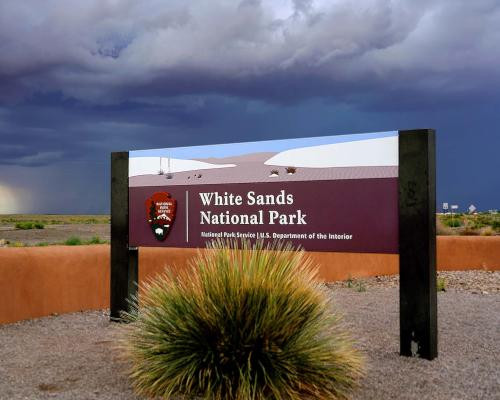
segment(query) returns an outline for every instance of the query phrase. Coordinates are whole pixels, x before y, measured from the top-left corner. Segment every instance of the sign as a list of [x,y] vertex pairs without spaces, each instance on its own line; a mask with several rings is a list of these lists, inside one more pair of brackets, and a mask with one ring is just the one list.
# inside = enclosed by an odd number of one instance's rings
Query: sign
[[388,132],[267,141],[134,151],[129,152],[129,246],[205,247],[206,242],[216,238],[229,239],[256,239],[288,241],[307,250],[353,252],[398,253],[398,131]]
[[474,213],[476,211],[476,207],[475,206],[471,204],[468,208],[470,214],[471,212],[471,214]]
[[448,210],[449,208],[449,204],[447,203],[443,203],[443,207],[442,205],[443,210]]
[[460,207],[457,205],[451,205],[451,209],[454,210],[456,210]]
[[431,359],[437,357],[436,230],[436,203],[435,132],[432,128],[388,132],[189,147],[111,153],[111,211],[110,320],[119,320],[123,311],[132,311],[129,299],[137,296],[139,273],[139,246],[181,247],[204,247],[207,241],[216,238],[282,239],[309,250],[340,252],[399,253],[399,273],[400,355]]

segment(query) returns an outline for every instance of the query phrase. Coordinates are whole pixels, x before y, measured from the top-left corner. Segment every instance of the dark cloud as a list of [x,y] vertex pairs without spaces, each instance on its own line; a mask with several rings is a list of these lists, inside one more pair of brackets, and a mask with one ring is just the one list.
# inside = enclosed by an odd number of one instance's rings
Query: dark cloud
[[109,155],[110,151],[425,127],[438,129],[438,200],[462,204],[473,202],[482,209],[500,207],[500,186],[492,171],[500,170],[497,150],[500,146],[498,109],[500,105],[500,2],[491,0],[390,1],[386,0],[303,0],[185,1],[91,0],[82,2],[1,0],[0,5],[0,188],[8,186],[18,197],[20,210],[42,212],[108,212]]
[[188,94],[213,93],[256,98],[286,103],[316,96],[330,96],[338,100],[356,103],[361,96],[367,104],[378,103],[381,92],[391,98],[402,93],[458,99],[498,92],[500,81],[498,37],[500,33],[500,3],[490,0],[471,1],[457,0],[390,2],[386,0],[337,1],[210,1],[91,1],[79,2],[47,1],[42,8],[36,0],[24,2],[4,0],[0,6],[0,82],[3,101],[16,101],[37,92],[59,91],[65,96],[99,104],[120,103],[135,95],[153,98]]
[[[162,106],[148,104],[99,107],[59,107],[54,99],[51,105],[33,105],[11,109],[10,130],[17,133],[10,136],[0,147],[0,186],[6,184],[27,190],[32,196],[23,195],[26,210],[41,212],[108,212],[109,152],[114,151],[257,140],[427,127],[435,127],[438,132],[438,166],[438,202],[449,201],[464,206],[473,203],[481,209],[497,208],[500,203],[499,181],[494,172],[500,170],[500,159],[497,155],[500,139],[491,126],[498,125],[498,103],[489,107],[469,106],[445,108],[424,111],[386,112],[358,109],[350,105],[335,103],[330,100],[314,99],[287,106],[221,96],[180,98],[172,109],[170,100]],[[179,115],[175,118],[173,109],[178,109]],[[0,131],[0,136],[5,137],[5,131]]]

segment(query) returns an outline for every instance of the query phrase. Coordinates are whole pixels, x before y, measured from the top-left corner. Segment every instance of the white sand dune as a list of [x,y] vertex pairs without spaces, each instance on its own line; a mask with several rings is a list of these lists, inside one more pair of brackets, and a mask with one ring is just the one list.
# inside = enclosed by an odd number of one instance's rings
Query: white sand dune
[[378,166],[398,166],[398,136],[387,137],[323,145],[306,147],[288,150],[279,153],[269,159],[265,163],[266,165],[283,166],[289,166],[309,168],[357,167]]
[[[136,176],[130,177],[129,183],[130,187],[149,186],[199,185],[208,184],[223,184],[230,183],[283,182],[325,180],[360,179],[393,178],[398,176],[398,166],[366,167],[324,168],[305,168],[297,167],[295,174],[287,174],[285,167],[267,166],[260,162],[255,163],[248,163],[239,165],[233,168],[228,168],[210,169],[202,171],[189,171],[171,174],[170,179],[163,175],[154,174]],[[277,169],[278,175],[271,174],[271,171]]]
[[[168,169],[168,158],[162,157],[160,166],[160,157],[131,157],[129,160],[129,176],[152,175],[157,175],[161,168],[166,173]],[[170,167],[169,172],[175,173],[179,172],[194,171],[212,169],[234,167],[237,165],[233,164],[213,164],[201,161],[170,158]]]

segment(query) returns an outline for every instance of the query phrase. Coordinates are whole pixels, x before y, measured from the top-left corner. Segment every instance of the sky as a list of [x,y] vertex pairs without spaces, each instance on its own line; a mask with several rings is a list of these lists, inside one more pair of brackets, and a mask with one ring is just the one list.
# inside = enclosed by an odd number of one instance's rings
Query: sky
[[229,157],[262,152],[281,152],[292,149],[357,141],[361,141],[380,138],[393,137],[398,135],[398,131],[391,131],[389,132],[380,132],[349,134],[328,136],[310,137],[256,141],[252,142],[243,142],[216,144],[209,145],[151,149],[145,150],[129,151],[129,157],[167,157],[185,159],[200,159],[212,157],[220,158]]
[[348,0],[198,0],[86,0],[0,1],[0,213],[109,213],[110,152],[144,149],[422,128],[434,128],[437,132],[437,203],[448,202],[465,209],[471,202],[481,210],[500,208],[500,2],[496,0],[434,0],[430,1]]

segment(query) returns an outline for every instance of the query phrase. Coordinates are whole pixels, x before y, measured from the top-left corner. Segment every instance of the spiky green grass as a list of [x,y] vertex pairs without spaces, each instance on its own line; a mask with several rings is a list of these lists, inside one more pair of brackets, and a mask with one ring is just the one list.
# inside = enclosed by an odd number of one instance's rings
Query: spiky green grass
[[197,255],[188,269],[175,276],[168,272],[141,287],[140,305],[123,317],[131,324],[124,324],[119,347],[130,362],[130,377],[139,395],[167,397],[175,395],[221,400],[278,399],[334,399],[347,397],[361,374],[361,357],[353,347],[351,341],[339,324],[339,318],[333,311],[327,295],[315,279],[315,268],[303,252],[295,250],[288,245],[277,244],[265,246],[260,243],[252,246],[248,242],[240,243],[240,251],[235,244],[218,241]]

